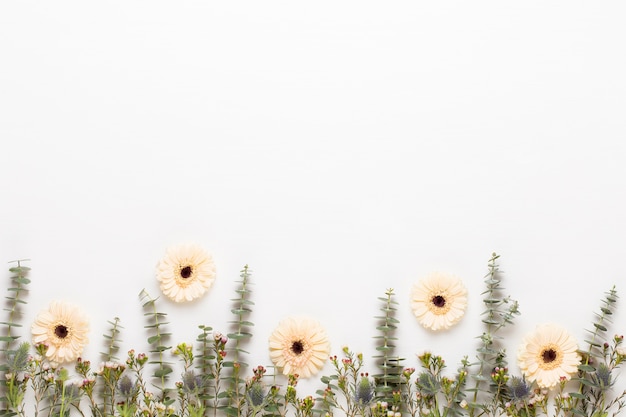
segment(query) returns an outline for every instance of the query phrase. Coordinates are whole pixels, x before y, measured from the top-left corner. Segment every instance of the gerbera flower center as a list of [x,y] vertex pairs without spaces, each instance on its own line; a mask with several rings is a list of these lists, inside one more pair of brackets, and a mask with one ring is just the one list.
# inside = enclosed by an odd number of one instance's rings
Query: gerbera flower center
[[430,303],[428,304],[428,308],[430,312],[436,315],[444,315],[449,312],[451,308],[451,304],[447,300],[446,294],[436,293],[430,297]]
[[291,350],[294,354],[299,355],[303,353],[304,351],[304,345],[302,341],[298,340],[296,341],[294,341],[291,346]]
[[548,349],[548,350],[543,351],[542,355],[544,362],[545,363],[549,363],[554,361],[555,359],[556,361],[557,356],[556,352],[552,349]]
[[446,302],[445,298],[444,297],[440,295],[437,295],[432,298],[432,302],[435,306],[439,308],[443,308],[445,306]]
[[187,279],[192,276],[193,270],[191,266],[186,266],[180,269],[180,275],[183,279]]
[[69,334],[69,330],[66,325],[58,324],[60,325],[56,325],[54,329],[54,333],[58,338],[62,339],[66,338]]
[[551,370],[556,368],[562,364],[563,360],[560,348],[554,344],[549,344],[539,351],[538,363],[541,369],[546,370]]

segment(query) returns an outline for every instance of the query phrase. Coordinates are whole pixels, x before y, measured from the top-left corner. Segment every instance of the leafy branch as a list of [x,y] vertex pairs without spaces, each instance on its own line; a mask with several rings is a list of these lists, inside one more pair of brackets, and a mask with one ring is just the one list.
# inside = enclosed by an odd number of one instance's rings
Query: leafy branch
[[587,345],[587,351],[578,351],[582,359],[578,369],[578,374],[575,380],[579,383],[577,392],[568,393],[574,400],[570,410],[576,415],[606,417],[610,409],[616,404],[619,410],[624,407],[624,399],[626,395],[626,390],[611,401],[606,401],[605,394],[614,384],[612,372],[623,361],[623,356],[618,353],[619,346],[623,340],[623,336],[614,336],[612,346],[602,341],[607,339],[606,334],[612,318],[615,305],[619,299],[614,285],[605,295],[601,301],[600,312],[594,312],[595,320],[592,324],[594,330],[585,330],[590,336],[585,341]]
[[119,344],[118,336],[122,327],[119,323],[120,319],[116,317],[111,321],[107,321],[111,326],[108,334],[103,334],[107,348],[106,352],[100,352],[105,362],[115,360],[119,360],[116,354],[119,350]]
[[16,327],[22,327],[18,319],[21,315],[20,305],[27,304],[21,297],[23,293],[27,291],[27,285],[30,284],[30,280],[27,276],[30,268],[20,264],[28,260],[17,260],[9,263],[17,263],[17,266],[12,267],[8,270],[12,273],[11,280],[13,285],[7,288],[9,295],[5,297],[8,301],[8,306],[3,310],[10,313],[6,322],[0,322],[4,327],[3,333],[0,337],[0,341],[5,343],[5,347],[1,350],[5,353],[11,349],[13,344],[20,336],[12,334],[12,329]]
[[493,392],[501,388],[501,385],[492,383],[491,373],[496,369],[505,369],[507,365],[506,360],[506,351],[502,348],[501,337],[496,334],[506,326],[513,323],[514,317],[520,314],[517,301],[512,300],[509,296],[505,297],[501,295],[503,289],[499,266],[496,261],[501,257],[494,252],[488,262],[488,271],[484,281],[486,288],[482,293],[485,306],[482,322],[485,326],[485,330],[479,338],[481,343],[477,349],[478,369],[471,377],[474,381],[474,387],[467,390],[473,392],[473,399],[469,406],[469,413],[470,417],[484,413],[495,413],[498,403],[481,403],[479,397],[481,392],[491,396],[494,400],[499,398],[498,392]]
[[9,295],[5,297],[8,305],[3,310],[9,313],[7,320],[0,323],[3,327],[0,340],[3,344],[0,353],[5,360],[0,365],[0,371],[6,376],[0,379],[0,401],[3,405],[0,410],[0,415],[9,416],[23,413],[23,399],[26,388],[26,383],[17,379],[19,373],[26,370],[28,363],[28,352],[30,345],[24,341],[16,350],[13,345],[20,337],[11,330],[22,327],[19,320],[22,315],[20,306],[27,303],[21,298],[27,290],[27,286],[31,282],[27,276],[31,268],[22,265],[22,263],[29,260],[17,260],[10,262],[18,265],[10,268],[12,284],[7,289]]
[[402,368],[401,365],[402,359],[394,355],[395,347],[394,343],[398,338],[394,336],[399,320],[395,318],[397,301],[393,300],[394,290],[390,288],[385,291],[385,297],[377,297],[383,304],[380,310],[384,315],[375,317],[379,322],[376,328],[380,333],[380,335],[373,337],[379,341],[376,350],[381,353],[373,357],[378,360],[378,365],[381,371],[379,374],[374,375],[377,397],[379,400],[391,403],[393,400],[392,392],[400,390]]
[[147,310],[144,314],[148,319],[148,324],[143,327],[147,329],[153,334],[148,337],[147,342],[152,348],[150,352],[156,354],[158,359],[149,361],[150,364],[158,366],[152,376],[160,381],[160,388],[162,395],[163,402],[166,404],[174,400],[168,399],[167,392],[166,383],[173,370],[170,363],[165,361],[163,352],[170,350],[171,346],[165,345],[166,341],[172,334],[163,332],[162,327],[169,323],[165,321],[167,314],[158,311],[156,307],[156,298],[152,298],[144,289],[140,293],[140,298],[143,303],[143,308]]
[[251,275],[251,271],[246,264],[240,272],[239,286],[235,291],[238,297],[230,300],[234,303],[231,312],[236,316],[235,320],[228,322],[234,327],[234,331],[227,335],[229,340],[234,340],[234,345],[227,351],[232,354],[232,360],[223,362],[223,366],[231,369],[230,377],[226,378],[230,385],[230,388],[228,393],[229,403],[225,410],[228,415],[240,415],[242,406],[245,400],[244,390],[245,386],[245,380],[240,376],[242,371],[249,365],[241,360],[241,354],[245,354],[249,353],[242,347],[244,341],[248,340],[252,337],[252,333],[250,329],[254,325],[248,318],[252,311],[251,306],[255,304],[250,299],[251,290],[248,288]]

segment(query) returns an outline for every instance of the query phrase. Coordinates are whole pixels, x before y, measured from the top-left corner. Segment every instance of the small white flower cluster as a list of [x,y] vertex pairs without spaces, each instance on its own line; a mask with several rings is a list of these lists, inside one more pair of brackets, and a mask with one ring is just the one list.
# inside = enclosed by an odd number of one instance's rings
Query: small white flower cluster
[[159,416],[157,417],[169,416],[173,415],[176,411],[174,405],[166,405],[162,402],[158,401],[154,401],[154,394],[150,392],[145,392],[145,402],[140,406],[141,414],[142,415]]
[[539,403],[543,401],[550,391],[546,389],[542,389],[542,390],[532,395],[528,402],[530,405],[534,405],[535,403]]
[[106,361],[108,362],[104,362],[100,363],[98,367],[94,372],[95,375],[101,375],[108,371],[112,370],[119,371],[121,372],[125,370],[127,364],[110,361]]
[[380,411],[388,417],[401,417],[402,415],[400,411],[394,408],[390,409],[388,407],[388,403],[384,401],[378,401],[371,405],[372,415],[379,415]]

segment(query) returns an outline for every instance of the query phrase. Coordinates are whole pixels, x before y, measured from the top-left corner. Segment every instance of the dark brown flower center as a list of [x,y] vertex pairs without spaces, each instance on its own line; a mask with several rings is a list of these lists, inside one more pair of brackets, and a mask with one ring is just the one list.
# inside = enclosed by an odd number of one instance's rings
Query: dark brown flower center
[[543,362],[547,364],[548,363],[554,362],[557,358],[557,353],[555,350],[551,349],[547,349],[542,352],[542,356]]
[[291,346],[291,350],[294,354],[298,355],[302,354],[304,350],[304,346],[302,342],[302,341],[297,340],[299,341],[294,341]]
[[63,339],[67,337],[69,333],[69,332],[68,328],[64,325],[57,325],[54,330],[55,335],[60,338]]
[[192,274],[193,270],[191,266],[185,266],[180,270],[180,274],[183,279],[188,279]]
[[440,295],[436,295],[431,300],[433,304],[434,305],[439,308],[443,308],[446,304],[446,300],[444,297]]

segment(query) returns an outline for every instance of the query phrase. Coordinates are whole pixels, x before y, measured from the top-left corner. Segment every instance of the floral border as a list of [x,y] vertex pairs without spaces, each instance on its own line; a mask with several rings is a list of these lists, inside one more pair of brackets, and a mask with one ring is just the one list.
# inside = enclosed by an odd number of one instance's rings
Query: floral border
[[[511,373],[499,333],[520,315],[518,303],[504,294],[498,264],[499,255],[493,254],[489,260],[483,295],[483,329],[473,360],[466,355],[451,375],[442,357],[428,351],[417,356],[417,370],[396,354],[397,302],[392,288],[379,298],[381,315],[377,316],[376,354],[367,365],[364,355],[343,347],[339,356],[331,354],[328,336],[318,322],[308,318],[288,317],[276,327],[270,338],[271,373],[264,365],[251,368],[246,362],[246,344],[252,333],[253,303],[249,286],[251,272],[247,266],[242,269],[231,308],[233,331],[225,335],[201,324],[195,344],[168,345],[167,315],[144,289],[140,294],[149,333],[146,353],[130,349],[123,360],[118,359],[120,322],[117,318],[109,322],[109,332],[103,336],[109,347],[96,367],[80,356],[86,341],[87,320],[74,306],[56,303],[40,313],[32,326],[32,343],[21,341],[15,330],[23,325],[18,318],[30,283],[28,267],[18,260],[10,270],[11,278],[1,350],[0,416],[168,416],[357,416],[468,417],[497,416],[533,417],[537,415],[606,417],[619,414],[625,406],[626,392],[615,391],[616,370],[626,357],[622,336],[606,337],[618,297],[615,287],[606,292],[583,347],[562,326],[543,324],[525,338],[517,354],[521,375]],[[412,306],[420,323],[433,331],[458,323],[467,304],[465,288],[460,281],[445,274],[434,274],[413,287]],[[196,257],[186,257],[180,250],[169,251],[157,274],[160,281],[188,288],[190,282],[201,285],[188,292],[172,291],[171,284],[161,290],[177,302],[201,297],[216,277],[211,256],[193,246]],[[314,395],[300,396],[297,389],[298,380],[318,374],[327,359],[332,363],[332,373],[320,377],[321,387]],[[172,383],[174,360],[182,366],[180,378]]]

